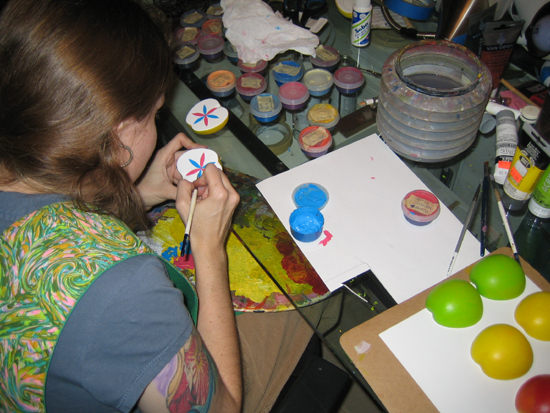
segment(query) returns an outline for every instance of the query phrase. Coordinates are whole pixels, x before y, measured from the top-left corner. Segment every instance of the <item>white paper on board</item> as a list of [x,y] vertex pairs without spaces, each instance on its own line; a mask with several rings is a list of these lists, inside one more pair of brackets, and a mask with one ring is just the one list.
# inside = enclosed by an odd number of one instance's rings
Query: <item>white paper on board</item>
[[[300,184],[311,182],[321,184],[329,192],[329,201],[322,211],[325,219],[325,228],[334,236],[326,245],[319,248],[302,248],[302,251],[331,291],[336,290],[344,282],[370,269],[396,301],[400,303],[435,284],[445,278],[463,224],[442,203],[440,216],[428,226],[416,226],[405,220],[401,208],[401,201],[406,194],[415,189],[429,190],[426,186],[377,135],[373,134],[356,142],[261,182],[256,185],[290,234],[289,217],[295,207],[291,197],[293,190]],[[479,259],[479,242],[471,233],[467,232],[454,268],[455,273]]]

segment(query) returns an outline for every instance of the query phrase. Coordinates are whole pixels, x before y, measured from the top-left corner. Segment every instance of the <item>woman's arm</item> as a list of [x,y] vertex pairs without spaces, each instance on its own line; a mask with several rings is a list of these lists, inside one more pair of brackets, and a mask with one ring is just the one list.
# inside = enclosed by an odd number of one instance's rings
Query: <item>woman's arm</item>
[[[242,396],[242,383],[241,364],[237,332],[229,287],[225,246],[233,212],[239,201],[239,197],[224,174],[213,165],[207,165],[204,175],[193,184],[183,180],[178,183],[178,195],[176,199],[176,207],[183,218],[188,216],[191,193],[197,187],[199,195],[190,235],[190,240],[196,271],[196,287],[199,298],[199,310],[197,328],[200,337],[193,335],[178,354],[147,388],[142,397],[139,406],[144,412],[158,412],[158,406],[170,407],[172,402],[163,390],[167,382],[180,389],[179,393],[188,398],[196,397],[192,391],[185,389],[193,386],[186,377],[208,377],[210,411],[221,412],[238,412],[241,406]],[[198,353],[200,357],[190,357],[186,348],[203,349]],[[178,375],[172,368],[180,365],[184,371],[189,371],[190,375]],[[206,362],[209,367],[206,375]]]

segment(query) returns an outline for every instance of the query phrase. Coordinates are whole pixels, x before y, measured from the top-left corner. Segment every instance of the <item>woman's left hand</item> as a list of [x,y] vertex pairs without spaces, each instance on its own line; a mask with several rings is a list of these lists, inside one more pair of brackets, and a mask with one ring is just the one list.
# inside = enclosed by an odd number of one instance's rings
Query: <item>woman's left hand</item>
[[136,187],[142,199],[144,205],[147,210],[154,206],[167,200],[176,198],[178,181],[182,178],[176,167],[177,160],[181,154],[181,148],[189,149],[201,148],[205,146],[193,142],[187,136],[182,133],[178,133],[166,146],[158,150],[138,181]]

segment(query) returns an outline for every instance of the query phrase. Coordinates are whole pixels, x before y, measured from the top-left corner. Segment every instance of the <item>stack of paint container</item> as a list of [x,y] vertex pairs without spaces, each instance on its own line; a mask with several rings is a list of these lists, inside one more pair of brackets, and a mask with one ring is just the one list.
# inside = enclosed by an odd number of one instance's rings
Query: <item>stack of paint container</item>
[[329,199],[328,193],[326,189],[320,185],[315,183],[307,183],[299,186],[292,192],[292,198],[294,203],[297,208],[291,213],[289,221],[292,235],[297,241],[304,242],[311,242],[316,240],[321,236],[325,222],[324,217],[321,211],[326,205]]

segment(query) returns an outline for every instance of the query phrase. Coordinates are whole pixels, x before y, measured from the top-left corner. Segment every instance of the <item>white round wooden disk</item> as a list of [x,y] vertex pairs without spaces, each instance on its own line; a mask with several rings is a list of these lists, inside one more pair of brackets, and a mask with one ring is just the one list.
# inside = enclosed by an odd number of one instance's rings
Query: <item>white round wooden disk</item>
[[192,182],[202,176],[204,168],[212,162],[218,169],[223,170],[223,169],[220,163],[218,154],[214,150],[203,148],[198,148],[189,150],[183,153],[179,158],[176,165],[178,170],[184,179]]

